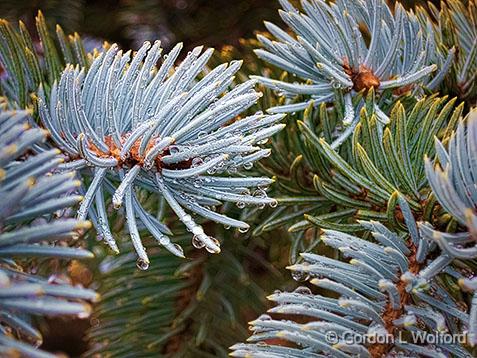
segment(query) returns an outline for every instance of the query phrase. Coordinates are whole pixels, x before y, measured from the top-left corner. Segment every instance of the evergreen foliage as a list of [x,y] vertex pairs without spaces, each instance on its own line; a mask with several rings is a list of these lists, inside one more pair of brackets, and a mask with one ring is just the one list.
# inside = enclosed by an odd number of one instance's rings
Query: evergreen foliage
[[[475,290],[472,230],[476,206],[473,196],[476,175],[472,172],[475,140],[473,126],[475,114],[463,116],[472,105],[470,101],[456,105],[456,99],[435,96],[421,97],[416,91],[388,93],[370,85],[362,98],[352,99],[353,108],[360,107],[360,114],[351,131],[340,130],[340,118],[346,118],[344,95],[336,98],[332,109],[323,104],[317,109],[312,108],[321,98],[303,102],[309,94],[285,91],[299,86],[286,74],[281,82],[260,77],[263,83],[283,93],[289,100],[271,110],[295,111],[308,107],[304,114],[295,114],[306,154],[296,157],[312,182],[320,197],[334,206],[331,212],[316,207],[318,215],[306,211],[304,221],[290,220],[293,213],[282,216],[290,231],[319,237],[321,243],[312,244],[319,253],[303,253],[289,269],[295,279],[306,281],[320,290],[300,287],[293,292],[276,292],[268,298],[277,305],[251,323],[253,335],[248,339],[249,343],[232,345],[233,356],[261,357],[360,356],[380,357],[402,354],[408,356],[471,356],[476,337],[475,298],[464,293]],[[437,64],[443,47],[458,54],[457,59],[442,62],[446,71],[423,83],[426,91],[439,89],[468,100],[472,97],[472,76],[473,56],[471,44],[476,41],[472,13],[475,4],[470,1],[467,7],[452,1],[440,10],[430,7],[439,22],[434,24],[422,8],[406,16],[422,23],[420,32],[432,34],[432,26],[437,34],[435,45],[425,47],[437,50],[428,60]],[[303,2],[308,18],[282,2],[288,12],[281,15],[297,34],[301,45],[307,40],[320,49],[320,41],[330,33],[315,23],[313,34],[299,26],[340,7],[340,2],[329,6],[319,1]],[[413,344],[409,333],[432,334],[436,332],[455,334],[468,332],[461,344]],[[351,334],[371,338],[390,334],[397,339],[390,343],[378,343],[349,340]],[[266,50],[272,48],[285,57],[285,47],[259,36]],[[292,41],[268,23],[267,28],[282,41]],[[263,50],[257,50],[258,55],[277,66],[276,57],[263,56]],[[359,2],[377,12],[374,1]],[[334,14],[333,21],[321,22],[328,24],[339,21],[340,15]],[[452,38],[445,34],[453,26]],[[296,44],[289,51],[298,53]],[[373,31],[368,29],[373,45]],[[408,337],[403,342],[395,337]],[[293,63],[288,56],[286,65]],[[330,331],[336,336],[329,340]],[[439,164],[432,165],[435,157]]]
[[[79,169],[87,168],[92,178],[77,215],[81,219],[91,216],[99,233],[115,252],[119,250],[109,228],[103,192],[111,192],[113,206],[118,210],[124,203],[127,226],[138,257],[138,267],[147,269],[150,261],[140,239],[136,222],[137,217],[159,243],[175,255],[183,257],[183,249],[170,241],[171,231],[143,208],[136,198],[134,187],[141,186],[161,195],[177,216],[192,234],[193,245],[213,253],[220,253],[220,242],[207,234],[184,209],[225,225],[247,230],[250,225],[213,211],[208,207],[221,205],[223,201],[236,203],[240,207],[251,205],[276,205],[275,200],[268,198],[264,188],[273,182],[267,178],[233,177],[240,168],[249,168],[256,161],[271,154],[268,149],[260,149],[259,144],[284,127],[277,123],[284,115],[266,115],[259,113],[229,123],[232,119],[255,103],[260,94],[253,90],[254,81],[248,81],[224,93],[231,84],[235,73],[242,63],[238,61],[218,66],[196,81],[196,77],[202,70],[212,54],[212,50],[203,51],[199,46],[189,53],[178,67],[172,68],[183,44],[178,44],[165,56],[162,65],[156,69],[155,65],[161,54],[160,42],[150,43],[146,42],[130,60],[130,51],[124,54],[114,45],[94,60],[88,72],[68,65],[58,82],[53,84],[48,107],[43,90],[39,91],[40,114],[44,125],[49,129],[56,144],[68,154],[68,167]],[[230,176],[213,176],[227,172]]]
[[[65,36],[60,26],[51,34],[40,11],[36,19],[37,35],[31,35],[21,21],[17,29],[5,20],[0,20],[0,47],[2,110],[0,114],[0,196],[0,268],[0,355],[52,356],[38,348],[42,341],[34,315],[89,315],[93,306],[86,356],[125,357],[210,357],[231,355],[237,357],[475,357],[477,340],[477,116],[476,105],[477,1],[444,0],[441,4],[391,5],[383,0],[278,0],[283,26],[265,21],[266,32],[257,33],[257,39],[241,40],[238,48],[226,46],[217,52],[198,46],[181,56],[181,42],[162,55],[161,41],[144,41],[137,51],[127,51],[107,42],[93,50],[77,34]],[[96,258],[88,267],[94,279],[90,288],[70,285],[67,279],[46,275],[52,259],[91,259],[94,251]],[[132,2],[125,11],[141,14],[152,6],[147,2],[141,7]],[[426,337],[454,334],[454,342],[426,341]],[[294,280],[286,280],[276,268],[287,268]],[[253,334],[247,338],[246,321]],[[63,239],[76,239],[69,246]]]
[[[93,344],[86,356],[97,354],[108,357],[125,356],[160,356],[161,354],[173,357],[194,356],[228,356],[227,347],[236,342],[245,339],[247,335],[246,321],[263,311],[265,293],[258,285],[258,279],[247,272],[243,264],[253,259],[253,251],[231,235],[234,231],[221,229],[215,232],[231,241],[236,241],[220,254],[209,257],[189,246],[186,250],[187,259],[178,258],[153,246],[149,247],[151,266],[147,271],[139,271],[134,267],[135,254],[124,250],[117,258],[106,257],[100,265],[101,272],[99,289],[102,299],[97,306],[93,315],[94,325],[87,334]],[[190,239],[186,233],[180,233],[175,239],[186,245]]]
[[10,102],[23,108],[32,103],[31,95],[35,93],[40,85],[48,89],[59,76],[66,64],[78,64],[87,68],[91,59],[87,55],[82,42],[78,34],[66,36],[61,27],[57,24],[55,37],[49,32],[43,14],[39,10],[36,20],[36,26],[40,43],[42,44],[41,51],[37,50],[30,34],[24,23],[20,21],[17,29],[4,19],[0,23],[0,62],[6,74],[1,77],[2,93],[9,98]]
[[80,248],[68,247],[53,244],[65,239],[70,239],[91,226],[89,222],[66,218],[57,219],[59,213],[81,201],[81,196],[70,194],[80,183],[74,179],[74,172],[48,175],[50,171],[55,169],[62,160],[58,155],[60,150],[54,149],[25,158],[25,154],[38,144],[45,140],[47,131],[37,128],[30,128],[28,114],[24,111],[15,111],[1,110],[0,115],[0,195],[2,199],[0,208],[0,355],[17,355],[36,357],[52,357],[54,356],[36,349],[42,342],[41,334],[32,324],[30,315],[77,315],[86,318],[91,312],[91,306],[83,301],[95,301],[99,296],[92,290],[72,286],[60,278],[52,276],[48,279],[33,274],[22,268],[21,260],[27,258],[85,259],[94,256],[90,252]]
[[418,8],[417,12],[420,17],[422,22],[427,21],[432,17],[437,20],[434,24],[434,32],[438,45],[450,48],[454,47],[458,50],[456,54],[456,58],[452,63],[450,72],[445,79],[446,85],[441,88],[443,92],[452,94],[466,101],[470,106],[474,106],[476,102],[475,76],[477,63],[476,59],[477,49],[477,45],[476,41],[477,35],[476,31],[477,7],[475,0],[471,0],[464,2],[454,0],[450,0],[442,3],[440,12],[434,5],[429,4],[430,10],[428,14],[423,8]]
[[[378,91],[412,89],[422,82],[431,90],[437,87],[451,64],[454,51],[449,51],[447,58],[436,48],[433,31],[429,31],[431,24],[429,19],[426,28],[421,27],[417,17],[412,13],[408,12],[398,3],[392,11],[382,0],[368,1],[339,1],[329,4],[319,1],[303,1],[302,5],[305,13],[301,13],[286,0],[279,0],[283,8],[280,12],[282,19],[296,33],[296,38],[288,34],[272,23],[264,22],[267,28],[277,41],[272,41],[262,35],[257,36],[264,49],[256,49],[256,54],[266,61],[303,79],[306,83],[298,84],[258,77],[262,82],[281,91],[288,97],[303,95],[310,98],[306,101],[269,109],[273,112],[291,112],[305,109],[312,100],[315,106],[323,102],[331,102],[335,97],[335,91],[343,96],[346,107],[345,117],[341,120],[346,127],[356,122],[352,100],[353,94],[372,88]],[[380,117],[381,121],[386,122],[384,113]],[[430,74],[437,71],[432,81]],[[365,38],[366,34],[370,37],[368,44]]]

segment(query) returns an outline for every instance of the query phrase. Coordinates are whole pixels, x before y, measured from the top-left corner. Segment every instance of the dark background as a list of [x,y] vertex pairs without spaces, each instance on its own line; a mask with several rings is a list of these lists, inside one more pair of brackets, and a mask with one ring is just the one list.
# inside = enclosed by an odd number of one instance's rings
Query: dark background
[[[30,28],[34,28],[34,18],[39,8],[43,11],[52,29],[56,23],[60,24],[66,33],[79,32],[83,38],[87,37],[99,41],[105,40],[119,43],[124,48],[136,49],[146,40],[161,40],[164,48],[168,49],[175,43],[182,41],[188,49],[200,44],[210,47],[219,47],[224,44],[236,45],[241,37],[252,37],[255,30],[264,30],[263,20],[281,23],[278,13],[279,4],[278,0],[105,0],[101,1],[87,0],[0,0],[0,17],[15,21],[22,19]],[[403,0],[406,7],[425,3],[425,1]],[[298,4],[299,0],[291,0],[292,3]]]
[[30,28],[34,27],[34,18],[38,9],[42,10],[52,30],[57,22],[61,25],[66,33],[79,32],[83,37],[119,43],[122,47],[136,49],[146,40],[160,39],[165,49],[182,40],[188,49],[201,44],[211,47],[216,47],[222,44],[237,44],[239,38],[252,36],[255,29],[263,29],[263,20],[278,21],[279,1],[269,0],[110,0],[101,1],[85,0],[39,0],[35,1],[15,0],[1,0],[0,5],[0,16],[12,21],[23,20]]

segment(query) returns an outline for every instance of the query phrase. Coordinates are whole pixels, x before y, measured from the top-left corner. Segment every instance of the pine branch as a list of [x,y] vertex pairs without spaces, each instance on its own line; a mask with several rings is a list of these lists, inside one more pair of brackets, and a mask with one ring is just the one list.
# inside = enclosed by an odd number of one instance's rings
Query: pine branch
[[[386,92],[407,92],[418,93],[423,84],[431,89],[436,88],[449,68],[453,57],[453,51],[449,51],[444,59],[441,52],[435,51],[435,40],[429,22],[427,28],[422,28],[418,18],[411,12],[406,11],[399,3],[392,12],[384,0],[356,1],[337,1],[332,5],[319,1],[302,1],[303,13],[296,9],[286,0],[279,0],[283,8],[279,13],[283,20],[293,31],[293,36],[271,23],[264,24],[277,41],[272,41],[261,35],[257,36],[264,49],[256,49],[257,56],[272,64],[296,76],[300,83],[292,83],[261,77],[255,77],[267,86],[282,91],[285,96],[291,99],[297,95],[305,95],[306,99],[302,102],[291,101],[283,106],[269,108],[272,113],[293,112],[303,110],[311,103],[316,106],[324,102],[331,102],[336,99],[335,91],[345,99],[346,113],[342,123],[349,128],[356,125],[360,108],[355,109],[351,101],[357,93],[373,88],[377,93]],[[366,35],[371,38],[368,44],[365,39]]]
[[[457,129],[448,140],[448,150],[446,151],[443,144],[436,139],[436,150],[439,163],[433,166],[430,160],[426,157],[426,172],[429,183],[437,200],[447,212],[451,214],[453,219],[448,224],[445,232],[434,229],[433,225],[427,222],[419,223],[421,234],[431,242],[437,242],[440,248],[450,260],[456,259],[473,260],[477,257],[477,250],[475,243],[477,232],[477,193],[476,189],[477,167],[475,158],[477,146],[477,116],[475,110],[468,115],[466,120],[460,121]],[[469,342],[472,346],[477,344],[477,288],[475,284],[476,280],[463,277],[458,282],[464,290],[475,291],[469,321]],[[456,222],[465,227],[467,231],[454,232]]]
[[[183,44],[178,44],[164,59],[159,69],[154,66],[161,56],[160,42],[147,43],[130,59],[130,51],[123,54],[115,44],[94,60],[89,71],[68,65],[58,83],[53,85],[49,102],[40,90],[39,108],[43,124],[50,131],[55,142],[69,157],[65,168],[82,169],[92,180],[78,213],[80,219],[91,218],[99,234],[114,251],[119,251],[109,228],[103,193],[110,193],[115,208],[125,207],[127,223],[133,245],[138,255],[138,266],[145,270],[149,265],[149,260],[138,233],[137,218],[143,223],[159,243],[176,256],[183,257],[182,247],[170,241],[171,231],[140,206],[133,189],[140,186],[161,196],[193,235],[193,245],[215,253],[220,252],[220,241],[206,234],[187,212],[192,212],[216,222],[246,230],[249,224],[215,212],[208,207],[234,201],[240,207],[247,205],[275,205],[276,201],[268,197],[262,188],[272,183],[271,179],[235,175],[239,169],[269,155],[270,151],[258,146],[285,126],[277,123],[284,116],[256,114],[234,121],[237,115],[252,106],[261,95],[253,90],[254,81],[249,81],[227,91],[242,62],[237,61],[219,66],[197,79],[212,54],[212,50],[203,51],[199,46],[189,53],[178,67],[173,66]],[[250,189],[258,188],[256,195],[250,195]]]
[[450,48],[455,49],[456,56],[451,65],[451,69],[445,78],[444,82],[440,88],[444,93],[448,93],[461,99],[466,100],[470,108],[476,104],[477,96],[475,83],[477,71],[477,25],[476,21],[477,15],[477,1],[471,0],[464,2],[453,0],[448,0],[441,3],[441,9],[440,11],[430,4],[430,11],[427,11],[422,8],[417,8],[417,13],[420,17],[422,22],[429,22],[431,17],[437,21],[427,30],[435,34],[438,48]]
[[46,140],[46,131],[38,128],[30,128],[28,114],[24,111],[0,111],[0,196],[2,200],[0,206],[0,351],[2,355],[18,354],[33,357],[50,357],[54,356],[36,349],[42,342],[41,333],[31,325],[30,315],[73,315],[86,318],[91,312],[91,306],[84,301],[95,301],[99,296],[92,290],[72,286],[58,279],[47,279],[28,273],[15,260],[25,258],[34,258],[83,259],[92,257],[92,253],[80,248],[73,248],[54,245],[62,240],[77,237],[79,233],[91,227],[90,222],[71,219],[57,219],[69,207],[79,202],[83,198],[70,194],[80,185],[74,178],[74,173],[51,174],[63,160],[58,157],[59,151],[54,149],[35,155],[28,154],[34,147]]
[[[462,303],[457,301],[442,283],[441,275],[449,275],[455,283],[463,276],[449,265],[449,258],[444,254],[432,260],[427,259],[429,245],[426,239],[419,236],[413,216],[404,216],[409,231],[404,235],[400,232],[393,232],[378,222],[361,221],[362,228],[371,231],[371,240],[332,230],[325,230],[322,239],[325,244],[339,250],[343,258],[335,259],[315,254],[303,254],[304,262],[288,267],[294,272],[304,275],[311,284],[333,294],[315,294],[307,287],[300,287],[293,292],[277,292],[268,297],[277,305],[268,311],[271,315],[263,315],[251,322],[253,334],[246,344],[237,344],[232,347],[234,357],[317,357],[323,354],[335,357],[378,357],[404,353],[411,356],[445,357],[449,355],[463,357],[471,354],[462,344],[456,343],[417,344],[409,335],[442,333],[459,334],[468,328],[469,314],[462,309]],[[400,205],[410,210],[404,198],[399,196]]]
[[0,64],[6,73],[0,80],[2,93],[14,104],[20,108],[25,108],[34,104],[32,100],[41,85],[49,93],[50,87],[59,77],[62,70],[66,64],[77,64],[87,67],[92,60],[93,55],[87,54],[78,34],[66,36],[61,27],[56,25],[56,39],[48,29],[43,14],[39,10],[36,20],[36,24],[39,40],[41,44],[41,50],[38,50],[36,45],[23,22],[19,22],[18,30],[6,20],[0,19]]
[[[446,151],[443,144],[436,139],[436,150],[439,163],[434,167],[428,157],[425,162],[428,181],[437,200],[447,212],[451,214],[455,221],[467,228],[467,233],[447,234],[440,234],[424,223],[421,228],[425,236],[435,239],[443,251],[452,257],[467,259],[473,259],[477,257],[477,249],[474,245],[477,233],[477,194],[474,176],[477,177],[477,166],[475,160],[475,155],[477,147],[477,114],[474,110],[468,116],[467,121],[460,121],[456,131],[448,140],[448,150]],[[471,244],[468,248],[466,244]]]
[[[315,174],[313,182],[318,195],[330,203],[330,211],[317,215],[278,207],[279,214],[288,226],[292,221],[290,211],[298,217],[305,213],[305,220],[297,222],[288,229],[296,233],[322,232],[322,242],[332,250],[316,244],[314,250],[320,254],[306,253],[290,267],[295,280],[307,280],[320,288],[319,295],[302,286],[292,293],[276,293],[268,297],[278,305],[251,323],[253,333],[248,344],[233,345],[233,356],[247,357],[390,356],[401,354],[413,356],[469,356],[473,354],[477,315],[476,292],[472,298],[463,291],[475,292],[475,263],[471,241],[472,224],[475,202],[469,199],[475,188],[475,178],[471,175],[474,151],[469,148],[473,143],[460,118],[466,109],[464,102],[455,108],[456,100],[434,96],[419,98],[420,93],[439,89],[465,98],[449,80],[459,60],[454,63],[454,54],[461,52],[459,41],[443,43],[442,38],[432,39],[435,24],[422,10],[407,13],[397,5],[395,13],[383,9],[384,16],[379,11],[380,1],[326,3],[317,1],[301,2],[306,14],[302,14],[285,1],[280,1],[285,10],[281,15],[297,36],[289,35],[271,23],[266,26],[278,41],[273,42],[263,35],[258,37],[265,49],[256,51],[259,57],[297,76],[284,75],[281,81],[260,77],[260,81],[278,92],[286,104],[273,107],[271,112],[307,110],[304,115],[292,113],[307,144],[290,168],[298,162]],[[392,60],[403,62],[412,51],[412,46],[428,44],[418,52],[442,70],[433,76],[420,78],[412,87],[389,91],[375,75],[376,68],[362,68],[357,73],[347,72],[354,43],[351,37],[344,41],[338,36],[351,36],[352,21],[365,21],[358,34],[370,34],[370,44],[364,42],[363,53],[374,47],[372,59],[379,62],[393,46],[387,44],[380,53],[378,44],[393,40],[392,32],[375,31],[377,27],[409,21],[400,42],[404,47]],[[405,335],[444,332],[466,337],[462,344],[428,344],[411,339],[384,344],[363,342],[362,338],[386,335],[400,338],[401,332]],[[465,36],[472,36],[474,29],[471,3],[468,10],[454,4],[456,11],[445,14],[459,19],[460,31],[467,25]],[[277,199],[284,193],[290,194],[290,202],[306,191],[306,186],[294,193],[290,186],[277,186]],[[425,156],[439,159],[443,169],[433,167]],[[371,20],[382,16],[393,18],[378,25]],[[330,79],[349,84],[331,88]],[[443,208],[458,217],[450,221]],[[330,97],[320,97],[319,84]],[[316,69],[313,62],[322,62],[330,60]],[[345,340],[351,336],[361,338],[352,342]],[[409,42],[412,30],[417,41]],[[337,334],[330,342],[328,332]],[[302,78],[308,82],[296,83],[296,78]],[[460,18],[466,10],[468,19]],[[346,6],[355,11],[343,12]],[[438,232],[433,225],[447,231]],[[307,63],[313,53],[316,58]],[[365,78],[368,86],[361,86]],[[444,148],[448,143],[449,155]]]
[[449,135],[455,127],[463,109],[463,104],[455,106],[456,101],[432,96],[416,101],[403,98],[403,102],[397,101],[386,107],[388,125],[381,124],[373,104],[372,90],[367,96],[359,121],[350,138],[336,150],[328,143],[332,141],[340,111],[337,107],[329,111],[324,104],[317,110],[310,108],[306,110],[299,120],[292,120],[287,125],[286,140],[280,133],[273,142],[282,141],[274,147],[276,155],[264,162],[265,172],[277,172],[287,167],[281,153],[289,154],[288,161],[290,169],[289,174],[278,176],[274,194],[279,204],[278,210],[265,219],[254,231],[256,235],[284,226],[292,233],[300,233],[312,229],[315,225],[324,228],[353,232],[360,231],[362,226],[356,224],[356,220],[376,220],[389,223],[393,227],[398,225],[394,216],[400,215],[394,192],[398,191],[409,200],[413,211],[427,217],[434,204],[429,192],[424,169],[424,154],[434,158],[435,150],[433,145],[434,137],[442,139]]
[[[252,276],[246,270],[244,264],[247,260],[248,250],[242,241],[229,236],[234,232],[216,229],[217,235],[227,236],[227,250],[220,255],[206,255],[189,247],[186,252],[189,259],[184,260],[163,252],[152,246],[149,251],[152,266],[146,271],[137,271],[134,264],[136,255],[127,251],[114,258],[105,258],[101,264],[100,289],[102,299],[96,308],[93,317],[94,324],[88,334],[92,345],[86,356],[97,354],[104,356],[166,356],[170,357],[201,356],[227,357],[227,347],[234,342],[245,338],[247,332],[243,324],[263,309],[263,292],[257,284],[257,275]],[[182,243],[188,243],[188,234],[180,234],[175,239]]]

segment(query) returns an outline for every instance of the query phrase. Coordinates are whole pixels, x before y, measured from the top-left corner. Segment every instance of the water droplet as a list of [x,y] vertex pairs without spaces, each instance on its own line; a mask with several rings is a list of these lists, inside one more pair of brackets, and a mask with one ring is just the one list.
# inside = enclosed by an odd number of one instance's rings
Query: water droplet
[[307,295],[311,295],[312,293],[312,292],[309,287],[303,286],[299,286],[292,292]]
[[253,168],[253,163],[251,162],[247,162],[249,163],[244,163],[243,165],[244,169],[249,170]]
[[230,174],[236,174],[238,171],[237,167],[233,166],[232,166],[228,168],[227,171]]
[[141,270],[147,270],[149,267],[149,262],[143,259],[139,258],[136,262],[136,266]]
[[[214,242],[214,244],[218,247],[220,247],[220,242],[216,238],[212,237],[209,236],[209,239]],[[207,246],[206,245],[206,250],[210,253],[216,253],[220,252],[220,249],[218,250],[211,248]]]
[[263,321],[267,321],[272,320],[272,317],[270,315],[266,314],[263,314],[259,316],[258,319],[259,320]]
[[191,163],[191,166],[194,167],[201,165],[203,162],[204,161],[200,158],[197,157],[193,159]]
[[295,281],[300,282],[308,280],[309,276],[309,275],[303,272],[299,271],[292,271],[292,277]]
[[277,207],[278,203],[277,200],[273,199],[270,203],[270,205],[269,203],[270,207],[274,208]]
[[113,207],[115,210],[119,210],[121,207],[122,206],[122,202],[120,201],[116,202],[113,202]]
[[198,138],[202,138],[206,136],[208,133],[204,131],[200,131],[197,136]]
[[249,227],[242,227],[237,230],[242,233],[246,233],[249,229]]
[[239,209],[243,209],[245,207],[245,203],[243,202],[237,202],[236,205]]
[[253,195],[254,196],[258,198],[266,198],[267,196],[267,194],[265,190],[261,189],[257,189],[257,191],[256,189]]
[[170,241],[170,239],[169,238],[165,236],[161,236],[159,240],[159,242],[161,245],[165,245],[169,243]]
[[170,146],[169,149],[170,154],[174,154],[179,152],[179,147],[177,146]]
[[175,250],[177,250],[178,253],[182,256],[184,256],[184,251],[183,249],[179,244],[175,243],[174,242],[173,246]]
[[192,239],[192,243],[195,248],[200,249],[204,247],[205,245],[200,239],[198,235],[194,235]]

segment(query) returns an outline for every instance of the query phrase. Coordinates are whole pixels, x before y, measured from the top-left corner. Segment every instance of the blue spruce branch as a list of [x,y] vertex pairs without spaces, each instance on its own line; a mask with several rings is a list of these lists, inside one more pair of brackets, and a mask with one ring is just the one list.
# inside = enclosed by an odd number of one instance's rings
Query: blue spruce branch
[[[33,147],[45,141],[47,131],[37,128],[30,128],[27,111],[2,111],[0,116],[0,215],[0,355],[18,354],[31,357],[53,357],[53,355],[36,349],[42,342],[41,334],[32,324],[30,315],[52,316],[57,315],[73,315],[86,318],[91,312],[91,306],[84,301],[96,301],[99,297],[94,291],[78,287],[74,287],[60,280],[42,278],[24,271],[15,258],[32,258],[85,259],[94,256],[89,251],[79,248],[55,246],[58,241],[78,237],[79,233],[91,227],[90,222],[67,218],[59,219],[69,207],[81,201],[82,197],[70,194],[77,190],[79,183],[75,178],[74,172],[51,174],[63,160],[58,156],[60,151],[56,149],[45,151],[37,155],[28,155]],[[27,342],[21,342],[18,338],[23,338]]]
[[[335,102],[342,98],[344,102],[345,112],[342,122],[346,128],[336,146],[340,145],[350,134],[359,121],[360,101],[357,109],[352,100],[359,94],[372,88],[379,94],[390,91],[397,95],[412,90],[412,94],[419,95],[423,86],[433,89],[437,87],[451,66],[455,50],[450,50],[446,55],[437,50],[430,20],[423,27],[416,14],[407,11],[398,3],[392,11],[384,0],[348,1],[338,1],[329,4],[320,0],[302,0],[303,13],[296,9],[286,0],[279,0],[283,8],[280,12],[282,19],[293,31],[292,36],[274,24],[266,22],[266,27],[276,40],[272,41],[267,36],[257,35],[263,48],[255,51],[258,57],[283,70],[295,75],[298,82],[291,83],[260,76],[252,76],[267,86],[277,90],[290,100],[286,104],[270,108],[269,113],[295,112],[303,110],[311,104],[316,106],[324,102]],[[383,124],[388,123],[388,118],[380,108],[380,96],[376,96],[375,108],[378,117]],[[370,40],[368,45],[364,34],[369,34]]]
[[[406,337],[404,332],[425,334],[444,333],[458,334],[469,328],[469,337],[475,334],[475,327],[469,326],[469,313],[464,311],[437,278],[441,271],[451,275],[469,287],[476,286],[450,267],[445,253],[432,260],[427,259],[428,246],[427,239],[420,236],[413,215],[404,215],[409,234],[392,232],[377,221],[360,221],[361,226],[372,233],[371,240],[332,230],[323,230],[322,241],[327,245],[340,251],[344,259],[336,259],[312,253],[302,254],[303,262],[288,267],[294,274],[308,280],[311,284],[334,294],[330,295],[313,294],[308,287],[301,286],[293,292],[276,292],[268,297],[277,305],[266,314],[251,322],[253,334],[246,344],[235,344],[231,355],[235,357],[316,357],[326,356],[341,357],[378,357],[404,353],[411,356],[444,357],[451,355],[462,357],[471,355],[462,344],[454,343],[419,344],[399,337]],[[408,212],[409,206],[402,196],[397,196],[403,212]],[[396,340],[376,341],[375,337],[392,335]],[[475,316],[474,308],[470,314]],[[368,341],[359,338],[367,337]],[[359,339],[351,340],[353,336]]]
[[136,196],[135,188],[144,188],[160,195],[192,234],[194,246],[215,253],[220,252],[220,242],[205,233],[188,212],[193,213],[219,223],[245,230],[249,228],[248,224],[210,209],[225,202],[235,202],[241,209],[246,205],[276,205],[276,201],[268,197],[264,189],[273,181],[263,177],[250,177],[238,172],[241,168],[250,169],[254,162],[269,155],[271,150],[259,148],[261,144],[285,126],[278,123],[284,115],[266,115],[259,113],[234,120],[239,115],[253,105],[261,95],[253,89],[255,82],[250,80],[227,91],[241,65],[240,60],[220,65],[198,78],[212,54],[212,48],[203,52],[201,46],[191,50],[179,66],[174,66],[183,44],[178,44],[163,59],[162,65],[156,69],[156,62],[160,59],[162,50],[158,41],[153,44],[146,42],[132,58],[130,51],[123,53],[115,44],[95,59],[88,71],[69,65],[64,71],[59,82],[53,84],[49,101],[45,98],[44,91],[40,89],[39,110],[44,126],[51,132],[53,140],[69,157],[62,169],[79,169],[90,175],[92,179],[78,212],[78,219],[91,218],[100,236],[117,252],[117,245],[111,233],[106,212],[105,195],[110,194],[115,208],[125,207],[128,230],[138,256],[138,266],[144,270],[149,266],[149,259],[139,236],[138,219],[159,243],[176,256],[183,256],[182,248],[170,240],[171,231],[142,207]]

